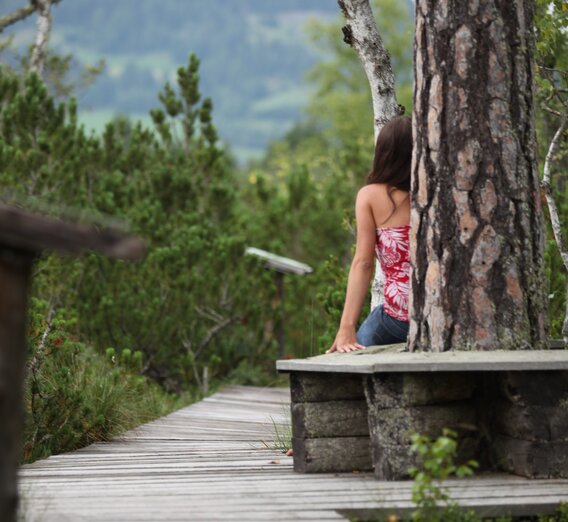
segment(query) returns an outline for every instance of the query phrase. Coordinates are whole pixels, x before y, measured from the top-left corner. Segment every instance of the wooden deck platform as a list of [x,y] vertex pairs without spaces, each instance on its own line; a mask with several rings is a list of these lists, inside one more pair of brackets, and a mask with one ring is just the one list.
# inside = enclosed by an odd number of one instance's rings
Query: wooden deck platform
[[[98,443],[78,451],[49,458],[23,467],[20,472],[23,501],[23,518],[26,522],[235,521],[261,521],[306,520],[319,521],[346,520],[350,514],[360,519],[377,510],[388,513],[395,509],[411,510],[410,482],[377,482],[371,474],[331,474],[303,475],[292,472],[292,459],[265,447],[273,442],[272,420],[283,422],[288,406],[290,392],[286,389],[268,389],[232,386],[198,403],[136,429],[109,443]],[[547,480],[531,481],[510,476],[493,475],[474,479],[447,481],[448,489],[453,500],[487,514],[507,512],[519,514],[552,512],[560,501],[568,501],[568,480]]]

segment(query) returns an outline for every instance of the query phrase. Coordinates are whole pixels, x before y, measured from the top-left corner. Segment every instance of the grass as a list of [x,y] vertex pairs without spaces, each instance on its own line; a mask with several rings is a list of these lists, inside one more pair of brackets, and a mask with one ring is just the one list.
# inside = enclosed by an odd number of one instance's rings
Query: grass
[[55,454],[74,450],[97,441],[107,440],[126,431],[176,410],[192,402],[194,398],[188,394],[180,397],[167,393],[156,384],[141,376],[133,370],[107,358],[88,346],[69,343],[69,346],[59,346],[47,354],[39,370],[28,379],[26,390],[26,402],[27,418],[22,462],[28,463]]
[[282,417],[278,420],[271,416],[270,415],[271,442],[262,441],[262,444],[268,449],[285,453],[292,448],[292,435],[291,416],[289,406],[288,404],[282,404]]
[[271,420],[273,431],[273,435],[272,448],[285,453],[292,447],[292,433],[291,424],[279,424],[271,416]]

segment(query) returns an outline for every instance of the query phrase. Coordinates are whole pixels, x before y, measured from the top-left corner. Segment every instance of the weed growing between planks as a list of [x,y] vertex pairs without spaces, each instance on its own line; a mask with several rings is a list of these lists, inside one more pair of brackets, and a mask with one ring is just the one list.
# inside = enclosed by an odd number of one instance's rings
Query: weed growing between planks
[[265,448],[285,453],[292,448],[292,435],[291,416],[288,404],[282,404],[282,417],[278,420],[271,416],[270,417],[270,424],[272,440],[270,442],[262,441],[262,444]]

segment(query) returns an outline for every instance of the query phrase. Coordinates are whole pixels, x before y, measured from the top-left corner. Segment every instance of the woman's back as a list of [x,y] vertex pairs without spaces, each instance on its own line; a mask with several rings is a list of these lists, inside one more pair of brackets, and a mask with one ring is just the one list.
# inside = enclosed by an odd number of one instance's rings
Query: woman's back
[[379,183],[366,185],[362,190],[366,191],[369,199],[371,210],[375,224],[375,228],[383,228],[403,226],[408,225],[410,221],[410,199],[408,193],[401,190],[390,188],[385,184]]
[[409,242],[410,200],[407,192],[389,187],[385,184],[373,183],[362,188],[358,200],[360,205],[369,208],[373,222],[372,232],[375,254],[380,263],[384,278],[384,310],[388,315],[401,321],[408,321],[409,268],[410,270]]

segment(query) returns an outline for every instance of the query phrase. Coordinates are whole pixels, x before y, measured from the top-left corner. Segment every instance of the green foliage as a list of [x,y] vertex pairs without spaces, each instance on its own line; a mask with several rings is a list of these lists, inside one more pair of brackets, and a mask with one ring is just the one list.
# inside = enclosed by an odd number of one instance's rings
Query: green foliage
[[[549,295],[549,313],[552,338],[563,338],[562,330],[566,306],[566,299],[567,277],[565,269],[555,241],[554,241],[551,228],[548,222],[548,239],[545,249],[544,261],[547,280],[550,286]],[[561,223],[568,223],[568,192],[564,192],[561,197],[555,199],[560,202],[559,211]]]
[[[318,300],[322,307],[329,322],[329,326],[319,338],[320,351],[324,351],[331,346],[334,340],[337,328],[340,322],[346,292],[348,271],[344,266],[341,266],[336,258],[332,256],[322,265],[321,269],[317,275],[322,280],[319,286],[320,291],[317,295]],[[368,303],[366,303],[361,313],[361,318],[365,318],[368,313]]]
[[556,512],[552,515],[542,515],[538,517],[538,522],[568,522],[568,503],[561,502]]
[[[476,461],[471,460],[464,464],[458,465],[455,461],[457,450],[457,434],[451,430],[444,429],[441,436],[433,440],[423,435],[417,434],[411,435],[412,444],[411,449],[419,458],[420,465],[409,470],[411,476],[414,480],[412,492],[412,500],[417,507],[410,517],[410,521],[431,522],[512,522],[513,518],[505,515],[494,519],[490,518],[480,517],[471,510],[462,508],[450,498],[441,481],[454,477],[459,478],[471,477],[478,466]],[[561,503],[554,515],[544,515],[538,516],[538,522],[568,522],[568,504]],[[537,517],[531,517],[526,520],[533,520]]]
[[561,66],[564,70],[568,59],[564,51],[568,42],[568,36],[565,30],[568,25],[568,6],[565,0],[536,0],[535,23],[537,31],[537,41],[536,45],[537,55],[537,61],[541,64],[550,67]]
[[[23,461],[27,462],[77,448],[98,440],[106,440],[115,435],[170,412],[188,403],[192,399],[188,395],[181,397],[166,394],[160,387],[133,370],[119,364],[114,355],[107,350],[108,360],[77,339],[76,330],[77,323],[66,310],[60,309],[54,314],[49,313],[50,304],[35,297],[31,302],[30,319],[30,371],[27,379],[25,401],[27,414],[23,452]],[[120,356],[128,358],[127,350],[123,350]]]
[[[104,59],[100,59],[94,64],[83,65],[71,54],[59,54],[48,48],[45,52],[45,58],[42,76],[49,93],[57,99],[68,99],[73,95],[83,95],[105,71],[106,64]],[[25,71],[29,70],[33,46],[31,45],[22,50],[14,50],[14,39],[13,35],[0,42],[0,55],[5,62],[13,62],[14,68],[20,75],[24,75]],[[11,60],[9,55],[13,55]]]
[[[542,167],[552,139],[559,126],[563,115],[568,114],[568,15],[568,7],[565,1],[551,0],[537,0],[535,19],[537,31],[536,81],[537,89],[536,94],[537,108],[536,115],[537,135]],[[562,325],[564,320],[566,297],[566,271],[555,242],[548,212],[545,207],[545,217],[547,221],[547,243],[545,253],[545,262],[550,296],[549,311],[552,337],[558,338],[562,337]],[[559,216],[565,242],[567,237],[568,223],[568,194],[566,173],[568,166],[568,141],[566,133],[560,140],[558,149],[551,161],[552,188],[559,211]]]
[[[75,219],[100,222],[100,216],[112,214],[128,222],[133,232],[145,238],[149,252],[142,263],[113,262],[92,253],[77,260],[46,255],[37,265],[34,296],[52,304],[57,313],[72,318],[77,339],[106,355],[106,364],[115,365],[111,376],[127,370],[156,380],[170,391],[200,388],[205,366],[213,380],[225,377],[242,364],[254,367],[263,363],[272,374],[273,337],[264,335],[263,327],[271,318],[275,290],[272,278],[255,258],[243,256],[247,241],[235,195],[238,189],[231,162],[217,143],[210,99],[202,99],[198,87],[198,59],[191,55],[187,66],[178,70],[178,85],[165,87],[160,96],[162,108],[152,112],[159,135],[121,118],[110,123],[101,137],[89,135],[77,124],[75,100],[58,104],[35,74],[22,78],[7,67],[0,68],[0,187],[11,202],[21,201],[41,212],[44,201],[54,208],[81,208]],[[54,391],[61,384],[65,397],[65,410],[74,408],[81,419],[80,397],[64,390],[75,389],[74,372],[66,373],[73,361],[82,364],[81,349],[74,347],[68,364],[49,366],[51,351],[43,363],[54,371]],[[92,439],[90,426],[83,435],[69,434],[64,439],[81,444]],[[97,432],[101,437],[110,430],[108,425]],[[35,408],[38,418],[49,411]]]
[[[202,100],[198,88],[198,59],[191,55],[188,66],[178,70],[178,89],[167,84],[160,96],[163,108],[152,113],[161,141],[154,134],[121,118],[109,124],[102,138],[86,135],[76,122],[75,101],[57,104],[35,74],[22,79],[5,67],[0,72],[1,143],[0,148],[0,186],[11,191],[10,201],[23,199],[28,207],[38,201],[50,201],[56,207],[81,207],[91,218],[111,213],[129,221],[134,232],[146,238],[149,256],[140,264],[113,262],[93,254],[77,260],[48,256],[40,260],[35,279],[34,322],[46,321],[48,298],[55,312],[47,342],[35,339],[35,348],[44,344],[30,380],[28,411],[29,416],[25,460],[30,460],[100,440],[168,411],[176,402],[146,379],[151,376],[167,389],[178,391],[199,387],[204,366],[214,378],[239,377],[238,368],[254,368],[256,380],[262,379],[259,363],[270,365],[274,346],[271,337],[262,338],[262,328],[273,311],[261,305],[270,302],[274,294],[273,281],[255,259],[243,257],[246,240],[240,227],[235,195],[237,188],[229,160],[218,146],[211,115],[212,101]],[[29,353],[33,362],[37,351]]]
[[[410,469],[409,473],[414,480],[412,491],[412,500],[417,506],[409,518],[400,518],[394,513],[387,517],[388,522],[393,522],[407,520],[414,522],[511,522],[518,519],[507,515],[494,518],[479,517],[474,511],[462,508],[450,498],[441,481],[454,477],[459,478],[471,477],[478,466],[476,461],[471,460],[464,464],[459,465],[455,463],[458,442],[456,433],[448,429],[444,429],[440,437],[433,439],[416,433],[411,435],[412,446],[410,450],[418,456],[419,465]],[[545,515],[523,518],[518,520],[538,520],[538,522],[568,522],[568,504],[561,503],[554,515]]]
[[454,464],[457,451],[457,433],[444,428],[442,435],[434,440],[419,434],[412,434],[411,439],[412,443],[411,450],[420,458],[420,466],[411,468],[409,472],[414,481],[412,493],[412,500],[416,504],[416,508],[411,517],[413,521],[435,522],[472,521],[478,520],[474,513],[460,510],[456,504],[452,503],[447,493],[442,487],[441,482],[451,477],[463,478],[473,475],[473,470],[479,465],[474,461],[470,461],[465,464],[459,465]]

